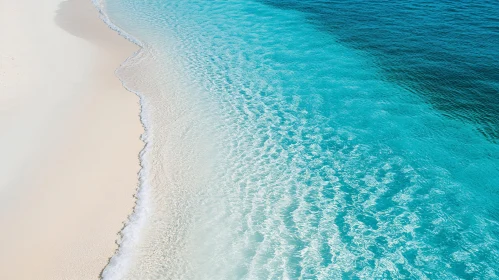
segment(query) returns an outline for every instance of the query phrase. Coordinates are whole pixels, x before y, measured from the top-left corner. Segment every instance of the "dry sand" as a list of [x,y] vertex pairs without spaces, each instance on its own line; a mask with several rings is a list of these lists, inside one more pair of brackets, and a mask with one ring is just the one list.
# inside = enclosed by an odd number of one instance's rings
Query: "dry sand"
[[139,108],[137,96],[123,89],[113,70],[138,48],[117,35],[98,18],[98,13],[89,0],[14,0],[0,0],[0,155],[0,279],[72,279],[98,279],[99,274],[117,247],[115,242],[125,219],[132,210],[139,166],[138,154],[142,146],[139,136],[142,131],[138,116]]

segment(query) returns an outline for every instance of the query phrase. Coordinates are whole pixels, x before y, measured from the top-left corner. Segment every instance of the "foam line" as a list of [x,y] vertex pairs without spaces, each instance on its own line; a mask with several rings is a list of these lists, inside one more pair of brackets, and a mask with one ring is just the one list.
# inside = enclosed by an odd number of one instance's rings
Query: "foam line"
[[[149,170],[147,158],[150,150],[151,142],[150,131],[147,119],[147,108],[144,95],[137,91],[135,91],[128,87],[122,79],[118,76],[124,88],[138,96],[140,107],[139,118],[144,130],[141,139],[144,143],[144,147],[139,154],[139,162],[140,166],[138,187],[135,195],[135,204],[132,212],[125,221],[124,226],[119,233],[120,237],[117,241],[118,248],[117,249],[100,275],[101,279],[111,280],[112,279],[122,279],[126,274],[130,258],[129,257],[131,249],[138,242],[141,230],[145,221],[148,210],[150,186],[147,184],[148,170]],[[144,51],[144,44],[113,23],[105,11],[105,4],[103,0],[92,0],[93,4],[98,10],[101,18],[111,29],[115,31],[121,36],[140,47],[140,49],[134,53],[121,64],[118,69],[126,66],[129,61],[138,56]]]

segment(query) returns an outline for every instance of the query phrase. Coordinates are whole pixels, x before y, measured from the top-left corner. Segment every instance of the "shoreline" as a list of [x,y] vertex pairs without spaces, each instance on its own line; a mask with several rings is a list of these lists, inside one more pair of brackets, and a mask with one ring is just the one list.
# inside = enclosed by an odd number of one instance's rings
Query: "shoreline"
[[98,279],[102,270],[116,251],[118,235],[134,206],[138,180],[139,165],[138,154],[145,144],[138,138],[143,131],[139,118],[138,97],[125,89],[113,71],[139,48],[126,40],[108,27],[99,17],[99,13],[90,0],[51,0],[45,3],[29,0],[12,2],[0,0],[0,30],[6,42],[0,49],[0,86],[4,103],[10,105],[2,113],[0,124],[9,137],[0,141],[2,152],[9,161],[4,167],[0,184],[0,221],[6,230],[0,234],[0,277],[8,279]]
[[90,0],[93,4],[95,9],[98,11],[100,20],[111,30],[122,39],[125,39],[136,46],[136,50],[124,60],[122,61],[120,65],[115,71],[115,76],[120,82],[123,89],[133,94],[138,98],[139,110],[138,116],[143,130],[140,137],[143,146],[138,155],[140,169],[138,173],[138,178],[137,187],[134,196],[134,203],[125,220],[123,220],[123,225],[117,234],[116,247],[112,255],[109,256],[105,265],[101,269],[99,275],[99,279],[114,279],[115,275],[110,275],[108,271],[111,266],[115,267],[119,266],[123,272],[127,270],[130,259],[122,256],[130,254],[126,251],[138,242],[137,236],[145,221],[144,216],[147,211],[144,205],[148,203],[147,190],[148,189],[147,176],[149,168],[146,158],[149,150],[148,147],[151,145],[146,118],[146,112],[145,95],[127,85],[126,78],[119,74],[120,70],[124,69],[127,62],[132,61],[143,54],[144,48],[144,44],[113,23],[105,9],[105,0]]

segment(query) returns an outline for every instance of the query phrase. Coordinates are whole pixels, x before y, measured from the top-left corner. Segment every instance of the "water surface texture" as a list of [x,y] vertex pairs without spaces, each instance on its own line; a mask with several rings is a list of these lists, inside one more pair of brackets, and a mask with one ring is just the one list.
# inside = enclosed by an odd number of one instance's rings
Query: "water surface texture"
[[448,116],[472,122],[478,130],[495,143],[499,135],[499,1],[432,1],[424,0],[398,1],[361,1],[265,0],[261,1],[285,9],[294,9],[305,12],[307,20],[319,28],[335,35],[340,42],[354,48],[368,51],[378,63],[378,67],[384,70],[385,78],[417,92],[425,97],[428,102]]
[[106,0],[106,11],[114,24],[141,42],[144,49],[121,67],[119,74],[128,88],[140,94],[143,107],[142,117],[147,129],[139,204],[124,232],[120,250],[103,272],[104,279],[493,279],[499,277],[499,146],[495,144],[497,133],[497,16],[495,2],[437,2],[422,1],[396,2],[274,1],[239,0],[219,1]]

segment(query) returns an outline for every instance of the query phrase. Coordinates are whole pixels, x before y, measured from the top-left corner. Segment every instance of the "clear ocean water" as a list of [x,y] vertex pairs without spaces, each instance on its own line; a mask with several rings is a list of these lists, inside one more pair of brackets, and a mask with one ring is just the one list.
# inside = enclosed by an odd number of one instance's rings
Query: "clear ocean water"
[[143,166],[137,207],[123,231],[120,249],[103,272],[103,279],[499,279],[499,1],[434,1],[230,0],[224,1],[190,0],[106,0],[104,10],[113,24],[142,45],[143,49],[123,64],[118,73],[125,86],[141,97],[146,146],[141,156]]

